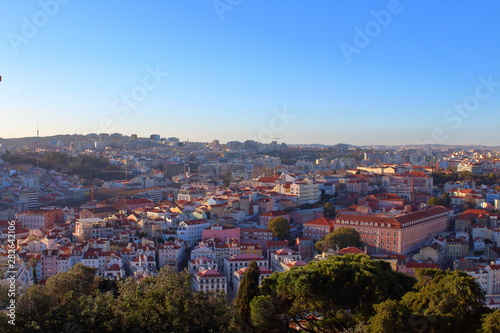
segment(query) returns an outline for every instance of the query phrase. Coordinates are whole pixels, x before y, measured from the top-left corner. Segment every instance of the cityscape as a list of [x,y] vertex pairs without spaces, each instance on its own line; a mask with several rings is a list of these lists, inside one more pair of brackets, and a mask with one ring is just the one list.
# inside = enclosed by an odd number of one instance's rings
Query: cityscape
[[0,332],[353,332],[500,332],[500,143],[498,134],[499,82],[498,4],[491,1],[426,3],[398,0],[359,2],[342,1],[302,3],[226,0],[191,3],[175,1],[104,1],[31,0],[23,2],[10,1],[0,20],[1,69],[0,76]]

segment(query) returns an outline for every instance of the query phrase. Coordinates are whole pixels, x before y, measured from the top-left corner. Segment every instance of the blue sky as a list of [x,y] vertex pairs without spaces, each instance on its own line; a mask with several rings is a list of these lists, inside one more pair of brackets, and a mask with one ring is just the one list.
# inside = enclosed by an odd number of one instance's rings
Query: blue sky
[[0,138],[33,136],[39,123],[41,135],[99,132],[148,135],[154,133],[197,141],[254,139],[265,143],[275,138],[288,143],[414,144],[421,143],[500,145],[498,132],[500,104],[500,19],[500,3],[496,1],[351,1],[268,1],[262,0],[172,1],[47,0],[33,1],[3,0],[0,4],[0,119]]

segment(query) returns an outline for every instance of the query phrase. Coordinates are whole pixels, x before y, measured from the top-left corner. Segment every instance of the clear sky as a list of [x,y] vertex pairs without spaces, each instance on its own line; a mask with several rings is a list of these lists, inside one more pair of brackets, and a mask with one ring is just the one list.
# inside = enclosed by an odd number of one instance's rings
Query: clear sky
[[35,136],[38,123],[41,136],[95,132],[171,136],[197,141],[253,139],[265,143],[275,138],[288,143],[414,144],[421,143],[500,145],[500,1],[483,1],[352,1],[218,0],[214,1],[152,0],[120,1],[100,0],[2,0],[0,8],[0,138]]

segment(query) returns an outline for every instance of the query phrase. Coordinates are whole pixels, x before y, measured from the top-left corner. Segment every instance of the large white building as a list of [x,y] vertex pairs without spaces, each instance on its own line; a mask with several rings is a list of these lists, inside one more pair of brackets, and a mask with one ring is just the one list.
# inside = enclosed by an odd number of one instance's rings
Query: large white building
[[211,291],[220,293],[221,292],[227,293],[227,279],[222,273],[217,270],[218,266],[216,262],[210,258],[204,257],[198,257],[189,261],[189,270],[192,275],[191,287],[192,285],[193,290],[200,292],[207,292]]
[[466,272],[470,275],[474,277],[485,292],[486,295],[500,294],[500,265],[496,264],[492,264],[476,268],[466,269]]
[[113,229],[112,225],[108,222],[99,218],[80,218],[75,223],[75,230],[73,234],[75,241],[82,241],[87,240],[93,238],[110,238],[113,234]]
[[200,219],[198,220],[187,220],[180,222],[177,231],[177,237],[182,240],[186,241],[189,247],[192,247],[202,240],[202,231],[210,227],[210,222],[204,219]]
[[321,194],[320,189],[320,184],[314,182],[310,180],[303,180],[305,181],[286,183],[281,183],[276,185],[273,190],[283,194],[291,195],[297,197],[297,204],[301,205],[304,204],[312,204],[318,202],[320,199]]
[[217,271],[212,269],[202,271],[198,272],[194,277],[193,281],[192,286],[195,291],[202,292],[209,292],[211,291],[219,293],[227,293],[227,280],[225,276],[221,273]]
[[251,261],[256,261],[258,266],[268,267],[268,262],[262,255],[254,254],[236,254],[224,260],[224,273],[228,281],[233,276],[234,272],[243,268],[248,267]]
[[182,261],[186,247],[184,241],[178,239],[173,242],[169,242],[159,245],[157,252],[158,256],[158,267],[161,268],[166,265],[169,265],[177,271],[179,270],[181,261]]

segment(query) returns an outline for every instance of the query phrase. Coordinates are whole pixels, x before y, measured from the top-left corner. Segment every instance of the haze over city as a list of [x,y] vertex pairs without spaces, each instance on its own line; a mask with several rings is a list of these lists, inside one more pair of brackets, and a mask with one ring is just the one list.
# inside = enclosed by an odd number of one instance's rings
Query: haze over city
[[167,1],[2,1],[0,19],[0,76],[1,138],[35,136],[38,125],[42,136],[61,134],[111,133],[136,134],[147,137],[152,133],[194,141],[209,141],[216,138],[222,142],[252,139],[266,144],[279,137],[279,142],[332,144],[343,142],[359,145],[376,144],[417,144],[421,143],[498,145],[498,112],[500,105],[499,45],[498,40],[500,3],[492,1],[443,1],[433,3],[414,1],[326,2],[209,1],[199,2]]

